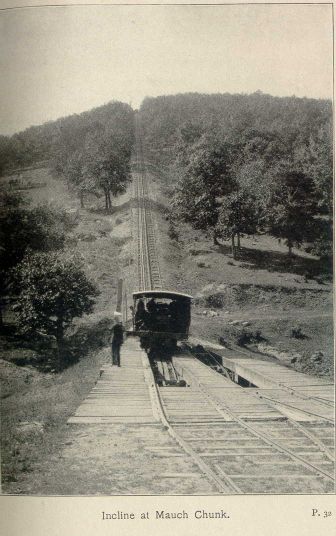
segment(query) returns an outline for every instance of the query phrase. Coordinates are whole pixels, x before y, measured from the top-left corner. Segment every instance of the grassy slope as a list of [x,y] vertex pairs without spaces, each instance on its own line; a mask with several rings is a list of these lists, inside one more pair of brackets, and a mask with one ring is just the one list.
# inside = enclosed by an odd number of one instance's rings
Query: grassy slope
[[[98,351],[92,351],[83,344],[83,359],[60,374],[41,373],[29,363],[30,357],[34,352],[27,350],[18,338],[1,338],[0,343],[2,355],[6,360],[0,360],[2,387],[2,478],[5,491],[20,492],[23,480],[27,480],[30,471],[37,470],[40,463],[48,459],[52,452],[57,452],[58,447],[66,431],[66,421],[90,390],[98,376],[100,365],[110,357],[108,348]],[[84,265],[88,276],[96,282],[101,293],[97,300],[93,314],[74,321],[70,334],[77,331],[83,335],[81,340],[90,342],[96,333],[99,322],[105,321],[104,326],[111,325],[116,304],[116,291],[118,278],[122,276],[122,268],[119,263],[123,250],[130,243],[129,210],[129,196],[125,194],[115,202],[117,205],[111,215],[106,215],[99,207],[99,199],[89,199],[85,210],[78,208],[78,200],[68,189],[64,182],[54,177],[48,169],[22,171],[22,184],[30,183],[30,187],[22,191],[32,205],[48,203],[61,207],[73,213],[78,222],[69,241],[68,249],[84,258]],[[19,423],[35,421],[43,425],[43,434],[37,430],[25,430]],[[27,366],[19,366],[13,364],[20,358]],[[29,492],[28,483],[24,489]],[[99,334],[104,338],[108,333]]]
[[[59,450],[67,431],[66,421],[91,389],[98,376],[101,364],[108,359],[109,353],[107,348],[97,352],[90,353],[77,363],[59,374],[44,374],[29,366],[25,367],[19,367],[6,361],[1,361],[2,397],[1,409],[2,413],[2,434],[1,441],[2,463],[2,483],[4,492],[13,493],[30,493],[31,480],[38,471],[41,465],[48,462]],[[33,423],[33,426],[27,427],[23,423]]]

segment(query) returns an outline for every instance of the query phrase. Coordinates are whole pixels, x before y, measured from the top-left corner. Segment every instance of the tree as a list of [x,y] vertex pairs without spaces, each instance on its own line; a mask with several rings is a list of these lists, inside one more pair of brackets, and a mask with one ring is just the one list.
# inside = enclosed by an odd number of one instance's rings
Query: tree
[[64,176],[77,193],[83,209],[85,196],[90,193],[99,196],[103,190],[105,198],[105,208],[110,211],[112,205],[111,196],[124,192],[130,176],[130,161],[132,148],[134,141],[134,112],[130,106],[119,102],[112,102],[106,105],[78,115],[74,115],[58,120],[51,125],[54,136],[52,146],[54,155],[53,166],[57,174]]
[[0,177],[4,174],[5,170],[10,166],[12,158],[13,158],[12,151],[12,146],[11,141],[9,137],[0,135]]
[[221,207],[219,217],[219,232],[222,236],[231,237],[232,243],[232,254],[234,255],[236,250],[235,243],[235,235],[237,238],[237,248],[240,249],[240,242],[241,234],[253,234],[257,231],[265,227],[265,223],[267,212],[267,207],[270,201],[270,190],[272,177],[269,176],[267,165],[264,160],[255,158],[253,161],[249,159],[243,163],[239,163],[235,170],[235,189],[232,194],[225,198]]
[[76,192],[79,198],[81,208],[84,208],[85,195],[91,193],[96,193],[96,187],[95,180],[88,171],[89,167],[88,155],[85,155],[83,151],[77,150],[69,156],[63,167],[63,173],[69,184]]
[[174,203],[178,213],[183,220],[189,222],[195,229],[211,230],[213,234],[213,241],[217,245],[217,225],[220,202],[220,198],[231,193],[235,186],[232,169],[233,165],[234,155],[231,145],[221,140],[203,139],[193,147],[193,153],[191,154],[189,163],[184,176],[178,185]]
[[78,263],[78,259],[70,258],[58,253],[47,253],[28,254],[13,272],[14,280],[19,291],[15,308],[21,329],[26,332],[42,332],[55,337],[58,350],[59,364],[60,368],[64,362],[64,334],[66,329],[75,317],[81,317],[85,314],[92,312],[95,298],[99,293],[95,285],[88,280],[82,268]]
[[130,147],[124,144],[123,140],[112,136],[106,129],[101,127],[96,129],[87,136],[85,147],[86,159],[86,167],[83,175],[87,181],[92,181],[95,185],[96,189],[101,189],[105,197],[105,209],[109,212],[112,208],[112,203],[111,196],[117,196],[126,191],[126,188],[131,179],[130,168]]
[[2,270],[6,272],[22,260],[27,250],[30,249],[34,251],[46,251],[60,249],[64,246],[66,233],[73,225],[71,218],[64,211],[47,206],[40,206],[30,209],[20,205],[20,201],[18,197],[5,195],[2,199],[3,202],[10,200],[10,203],[5,206],[0,207],[0,265]]
[[199,141],[204,133],[204,130],[201,124],[188,121],[180,127],[180,129],[176,133],[176,137],[177,137],[174,148],[174,152],[176,153],[176,165],[186,167],[189,162],[190,151],[191,147]]
[[256,232],[257,226],[259,221],[258,206],[252,196],[249,195],[246,191],[240,190],[236,190],[224,198],[219,211],[218,221],[216,227],[218,236],[228,239],[231,238],[231,245],[233,258],[236,258],[236,250],[235,237],[237,237],[237,247],[240,248],[240,238],[242,233],[248,234],[252,234]]
[[209,229],[214,229],[217,222],[218,214],[218,204],[215,197],[211,195],[209,191],[205,189],[204,184],[201,178],[188,175],[176,186],[176,192],[173,204],[177,216],[183,220],[190,223],[196,229],[200,229],[205,230]]
[[310,135],[308,143],[296,149],[296,159],[297,165],[301,168],[303,172],[312,177],[314,184],[318,203],[318,207],[321,213],[328,214],[331,223],[333,210],[333,150],[332,127],[332,123],[330,120],[330,124],[325,124],[315,133]]
[[54,169],[59,174],[63,175],[78,194],[83,209],[85,194],[91,193],[99,197],[103,191],[105,199],[105,208],[109,211],[112,207],[112,196],[116,196],[124,192],[130,179],[130,163],[132,147],[134,142],[134,114],[130,106],[115,102],[90,112],[60,120],[55,145]]
[[47,206],[39,206],[32,209],[27,208],[26,203],[20,195],[16,192],[8,192],[4,191],[1,196],[0,211],[0,326],[2,322],[1,306],[2,302],[1,298],[9,294],[9,271],[21,261],[28,250],[35,251],[49,251],[63,248],[66,238],[66,232],[73,227],[74,223],[72,219],[65,211]]
[[316,199],[313,180],[308,176],[302,172],[284,168],[274,175],[273,188],[268,209],[268,216],[269,230],[272,235],[276,237],[285,239],[290,257],[292,254],[292,249],[294,245],[299,247],[310,233],[311,226],[314,225],[314,214],[316,214]]

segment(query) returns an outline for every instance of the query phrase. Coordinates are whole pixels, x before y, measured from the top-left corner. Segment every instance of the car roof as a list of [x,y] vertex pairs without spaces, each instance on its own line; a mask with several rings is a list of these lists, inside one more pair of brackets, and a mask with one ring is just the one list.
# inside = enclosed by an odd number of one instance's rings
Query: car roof
[[159,290],[146,290],[142,291],[138,291],[133,293],[133,297],[134,299],[145,298],[158,298],[163,297],[161,298],[182,299],[186,299],[191,300],[192,296],[183,293],[171,291]]

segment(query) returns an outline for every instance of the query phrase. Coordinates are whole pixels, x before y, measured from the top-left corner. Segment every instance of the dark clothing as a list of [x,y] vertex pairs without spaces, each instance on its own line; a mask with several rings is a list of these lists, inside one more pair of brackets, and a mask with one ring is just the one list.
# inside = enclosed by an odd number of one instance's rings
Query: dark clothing
[[123,328],[121,324],[115,324],[112,329],[112,364],[119,366],[120,366],[120,348],[123,342]]
[[120,367],[120,351],[121,343],[116,343],[112,342],[112,364]]
[[148,313],[153,314],[157,313],[156,312],[156,303],[154,299],[152,297],[152,299],[148,301],[146,308],[147,308]]
[[148,330],[153,331],[155,331],[156,322],[157,306],[157,305],[154,299],[152,298],[153,299],[149,300],[146,306],[146,323]]
[[140,314],[137,313],[135,316],[135,327],[137,331],[147,331],[148,329],[148,322],[147,322],[149,314],[145,311],[144,311]]
[[122,344],[123,340],[123,329],[122,325],[117,323],[117,324],[114,325],[112,329],[112,343],[115,342],[119,342],[119,344]]
[[137,304],[136,312],[134,317],[135,329],[139,331],[146,329],[146,317],[148,313],[146,312],[145,307],[143,300],[140,299]]

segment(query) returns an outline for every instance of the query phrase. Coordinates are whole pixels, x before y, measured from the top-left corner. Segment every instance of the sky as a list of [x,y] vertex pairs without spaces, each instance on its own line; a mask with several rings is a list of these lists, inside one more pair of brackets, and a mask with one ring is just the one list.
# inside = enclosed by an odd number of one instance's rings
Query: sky
[[258,90],[278,96],[295,95],[300,97],[331,98],[333,77],[332,66],[332,18],[331,5],[309,5],[163,6],[118,5],[51,7],[0,11],[0,134],[8,135],[34,125],[102,105],[112,100],[120,100],[138,108],[145,97],[185,92],[220,93],[251,93]]

